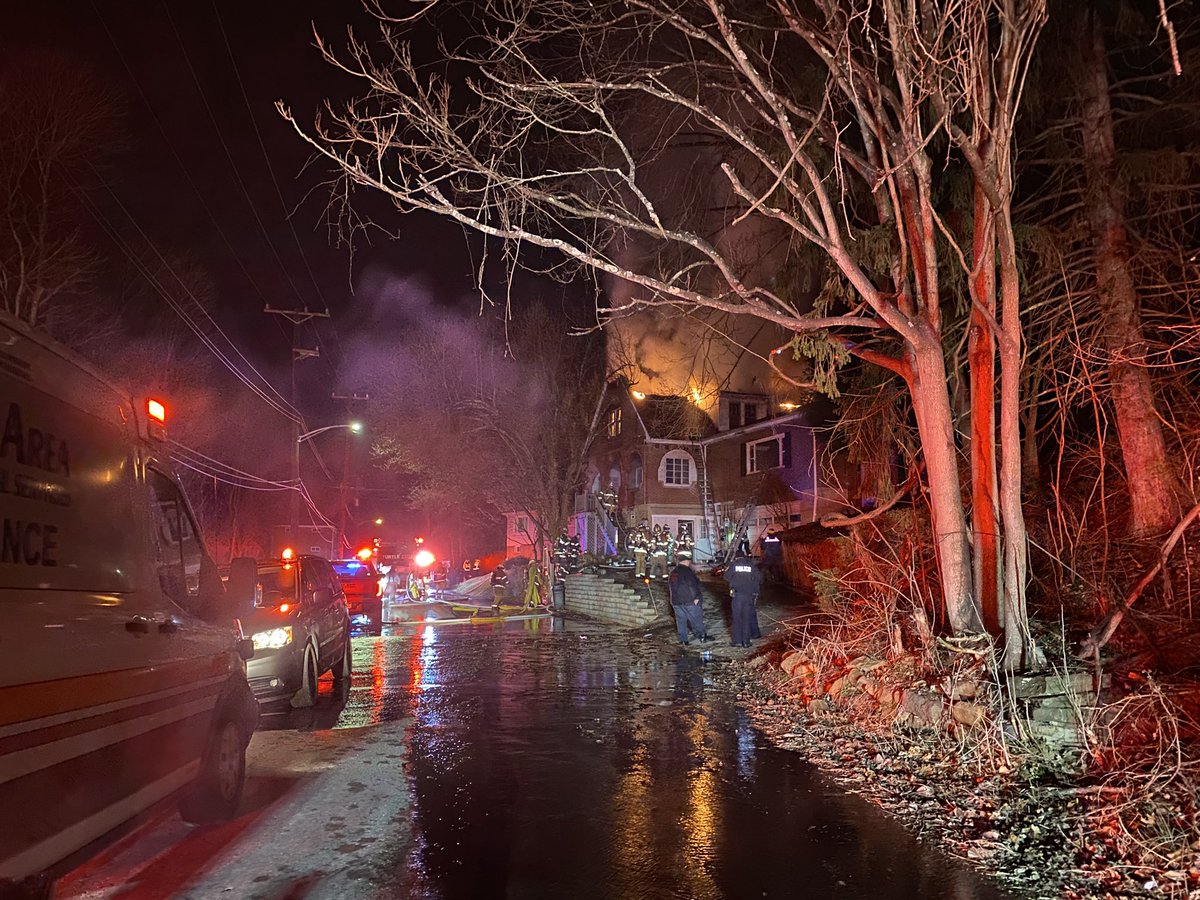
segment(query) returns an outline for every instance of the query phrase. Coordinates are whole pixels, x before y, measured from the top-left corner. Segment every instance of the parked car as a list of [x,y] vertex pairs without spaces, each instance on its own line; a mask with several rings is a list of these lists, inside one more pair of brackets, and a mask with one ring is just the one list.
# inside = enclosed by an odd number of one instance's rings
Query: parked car
[[383,608],[380,583],[382,576],[371,560],[347,559],[334,561],[333,566],[344,590],[349,611],[351,627],[372,635],[382,634]]
[[0,609],[0,811],[0,894],[48,895],[53,877],[108,841],[130,820],[168,798],[178,797],[185,817],[196,822],[231,816],[240,804],[245,772],[245,749],[258,720],[243,661],[251,646],[241,638],[236,619],[249,611],[253,587],[254,560],[235,560],[225,589],[176,475],[165,437],[166,406],[155,399],[136,403],[86,362],[6,315],[0,317],[0,414],[6,419],[0,446]]
[[254,655],[247,665],[249,684],[263,712],[271,713],[312,706],[317,698],[319,676],[331,670],[336,682],[348,682],[352,669],[349,617],[344,591],[329,561],[317,556],[302,555],[297,557],[258,562],[254,609],[243,627],[253,643]]

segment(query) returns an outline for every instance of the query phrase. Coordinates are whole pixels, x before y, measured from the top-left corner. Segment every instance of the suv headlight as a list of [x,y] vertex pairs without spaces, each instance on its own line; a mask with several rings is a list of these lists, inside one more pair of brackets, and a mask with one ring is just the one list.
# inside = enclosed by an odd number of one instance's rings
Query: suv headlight
[[291,626],[285,626],[253,634],[251,639],[255,650],[283,648],[293,640],[293,631]]

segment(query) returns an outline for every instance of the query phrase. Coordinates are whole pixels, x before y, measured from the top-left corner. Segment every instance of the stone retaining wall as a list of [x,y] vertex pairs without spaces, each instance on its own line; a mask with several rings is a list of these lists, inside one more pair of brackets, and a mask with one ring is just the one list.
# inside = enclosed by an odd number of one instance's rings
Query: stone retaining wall
[[595,575],[575,574],[566,576],[565,605],[567,610],[595,619],[632,628],[647,626],[661,621],[661,616],[648,596],[611,578]]
[[809,712],[820,713],[834,703],[862,694],[870,695],[883,715],[896,724],[950,730],[975,727],[989,719],[993,708],[997,708],[997,691],[1004,691],[1004,708],[1009,710],[1008,726],[1018,737],[1043,743],[1067,751],[1083,749],[1085,730],[1098,722],[1097,686],[1102,695],[1109,687],[1109,677],[1104,675],[1098,687],[1089,673],[1055,674],[1011,677],[1002,687],[981,680],[977,674],[955,679],[948,677],[926,688],[894,684],[887,676],[888,663],[865,656],[850,661],[836,671],[820,671],[802,651],[793,651],[783,656],[779,667],[797,683],[809,700]]

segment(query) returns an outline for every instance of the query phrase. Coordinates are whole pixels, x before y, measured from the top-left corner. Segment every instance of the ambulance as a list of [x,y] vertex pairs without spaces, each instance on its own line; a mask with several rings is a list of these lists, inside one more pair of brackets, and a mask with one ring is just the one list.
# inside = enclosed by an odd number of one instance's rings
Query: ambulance
[[185,819],[204,822],[234,814],[242,795],[246,745],[257,724],[257,706],[246,682],[245,661],[254,648],[241,634],[238,620],[254,603],[254,560],[234,560],[227,588],[205,549],[192,511],[173,471],[165,437],[166,408],[158,401],[135,402],[80,358],[5,315],[0,317],[0,896],[45,894],[54,876],[82,859],[148,809],[178,798]]

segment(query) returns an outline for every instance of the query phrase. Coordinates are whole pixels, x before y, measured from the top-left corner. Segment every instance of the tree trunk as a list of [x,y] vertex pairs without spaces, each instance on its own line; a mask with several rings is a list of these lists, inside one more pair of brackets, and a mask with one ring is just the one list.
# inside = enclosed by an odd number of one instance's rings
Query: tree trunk
[[1039,404],[1039,395],[1041,383],[1041,360],[1026,365],[1027,380],[1024,392],[1024,411],[1022,417],[1022,438],[1023,442],[1022,463],[1022,474],[1023,488],[1040,496],[1043,492],[1037,436]]
[[995,235],[990,206],[981,188],[976,186],[975,198],[973,254],[970,287],[972,306],[968,336],[968,354],[970,374],[970,446],[972,493],[973,573],[983,624],[989,633],[997,636],[1001,630],[999,590],[1000,575],[995,422],[996,387],[995,366],[996,346],[992,323],[995,319]]
[[1084,42],[1084,71],[1081,79],[1082,105],[1082,139],[1086,178],[1086,205],[1093,237],[1097,289],[1101,319],[1100,327],[1108,357],[1108,374],[1131,507],[1129,527],[1132,534],[1165,532],[1180,515],[1180,490],[1175,470],[1169,460],[1146,361],[1147,347],[1142,327],[1139,302],[1130,265],[1131,257],[1124,205],[1116,173],[1112,110],[1110,103],[1107,60],[1101,24],[1097,15],[1088,15],[1090,34]]
[[1020,386],[1023,366],[1022,349],[1022,326],[1020,318],[1020,282],[1010,210],[1007,206],[996,213],[996,229],[1000,263],[999,278],[1001,333],[999,343],[1000,377],[1000,406],[999,421],[1000,445],[999,501],[1004,540],[1003,603],[1002,619],[1004,631],[1003,667],[1007,671],[1021,671],[1042,666],[1045,661],[1030,634],[1026,598],[1028,571],[1028,539],[1022,504],[1022,448],[1020,428]]
[[936,336],[926,327],[911,346],[912,401],[926,466],[937,558],[946,614],[952,631],[959,635],[979,632],[982,627],[976,598],[973,589],[972,565],[965,512],[963,508],[951,409],[942,347]]

